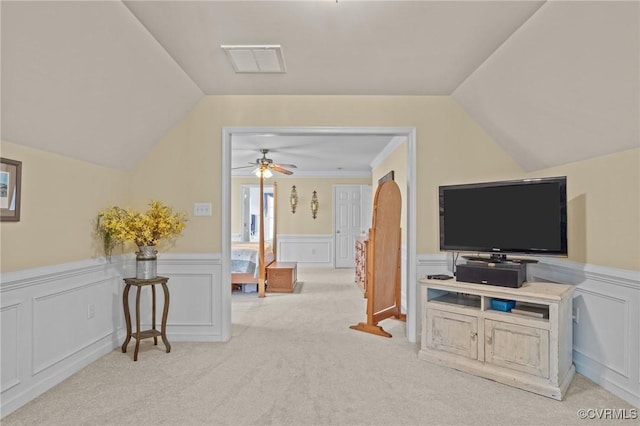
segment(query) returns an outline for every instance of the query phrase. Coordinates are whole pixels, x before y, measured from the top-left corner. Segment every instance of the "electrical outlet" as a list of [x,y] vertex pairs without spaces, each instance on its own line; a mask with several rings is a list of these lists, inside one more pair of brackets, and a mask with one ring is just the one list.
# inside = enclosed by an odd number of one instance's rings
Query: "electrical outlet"
[[194,216],[212,216],[212,203],[204,203],[196,202],[198,203],[194,203],[194,213],[193,211]]
[[573,321],[575,324],[579,324],[579,307],[574,307],[573,310]]
[[95,304],[88,304],[87,307],[87,319],[91,319],[94,318],[95,314]]

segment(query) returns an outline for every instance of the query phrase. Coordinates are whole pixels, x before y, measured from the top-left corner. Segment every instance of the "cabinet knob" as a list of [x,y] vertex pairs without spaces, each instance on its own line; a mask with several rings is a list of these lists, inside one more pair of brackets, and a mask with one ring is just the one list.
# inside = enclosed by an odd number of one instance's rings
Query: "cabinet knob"
[[475,340],[477,336],[477,332],[472,332],[474,331],[470,332],[470,336],[472,340]]
[[490,345],[492,344],[492,338],[493,337],[489,336],[487,338],[487,344]]

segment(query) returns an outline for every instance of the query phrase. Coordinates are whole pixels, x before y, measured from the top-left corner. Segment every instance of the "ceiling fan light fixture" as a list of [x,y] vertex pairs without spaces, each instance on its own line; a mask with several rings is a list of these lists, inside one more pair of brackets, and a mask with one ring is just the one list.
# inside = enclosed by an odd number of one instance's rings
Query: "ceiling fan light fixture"
[[260,178],[261,174],[264,178],[269,178],[273,176],[273,174],[269,168],[264,166],[258,166],[253,170],[253,174]]
[[284,73],[286,72],[281,45],[221,45],[231,63],[233,68],[236,73]]

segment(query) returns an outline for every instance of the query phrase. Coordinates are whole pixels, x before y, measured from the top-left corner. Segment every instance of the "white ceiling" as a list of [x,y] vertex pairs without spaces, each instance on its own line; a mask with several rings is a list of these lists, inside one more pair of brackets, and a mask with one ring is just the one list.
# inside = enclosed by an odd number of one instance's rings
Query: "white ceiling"
[[379,134],[344,134],[337,131],[331,132],[324,131],[320,133],[288,131],[280,134],[260,132],[253,134],[233,134],[232,139],[232,168],[244,168],[231,171],[235,175],[250,175],[253,167],[245,167],[250,163],[255,165],[258,158],[262,157],[259,149],[268,149],[267,157],[277,164],[294,164],[298,168],[289,168],[297,176],[338,176],[369,177],[373,166],[381,161],[379,154],[383,155],[404,141],[405,138]]
[[[128,170],[203,97],[209,94],[451,95],[524,169],[533,170],[639,146],[639,38],[640,4],[636,1],[338,1],[133,1],[39,2],[2,0],[0,4],[1,24],[1,139]],[[337,165],[342,158],[374,158],[379,144],[353,145],[355,152],[343,155],[345,145],[338,140],[315,143],[313,134],[297,140],[270,136],[270,140],[255,135],[232,143],[254,161],[260,148],[272,148],[275,162],[303,164],[301,157],[318,158],[311,164],[318,169],[351,168],[358,171],[363,165]],[[235,74],[222,49],[223,44],[282,44],[287,73],[280,74]],[[331,142],[341,148],[334,152]],[[390,141],[378,141],[381,147]]]
[[[448,95],[521,25],[543,2],[429,1],[424,2],[372,1],[330,1],[183,2],[125,1],[125,4],[175,60],[206,94],[226,94],[417,95]],[[280,44],[283,48],[287,73],[279,75],[235,75],[220,44]]]

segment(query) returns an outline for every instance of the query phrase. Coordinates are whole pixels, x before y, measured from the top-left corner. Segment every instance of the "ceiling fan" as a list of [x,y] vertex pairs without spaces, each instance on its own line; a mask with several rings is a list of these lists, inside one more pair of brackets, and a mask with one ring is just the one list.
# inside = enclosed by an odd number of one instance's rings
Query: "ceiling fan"
[[294,173],[286,168],[297,168],[297,166],[293,164],[278,164],[274,163],[272,159],[265,157],[269,151],[268,149],[260,149],[260,153],[262,154],[262,158],[258,158],[255,162],[250,162],[248,166],[235,167],[234,169],[239,169],[243,168],[254,167],[253,173],[260,177],[261,172],[264,172],[264,177],[268,177],[272,176],[271,170],[273,171],[287,175],[293,174]]

